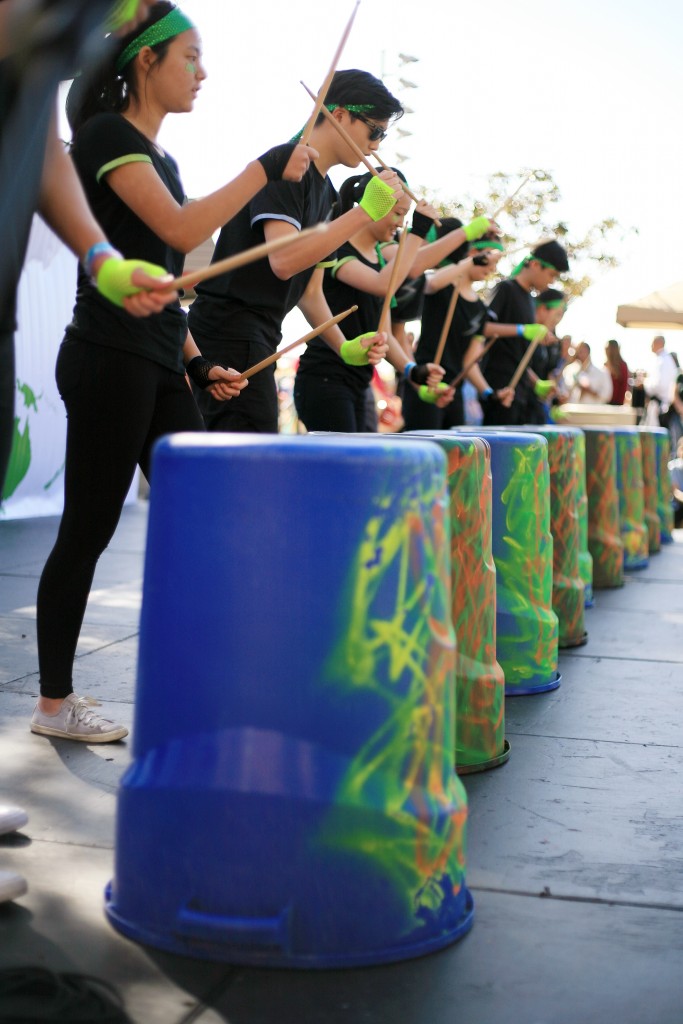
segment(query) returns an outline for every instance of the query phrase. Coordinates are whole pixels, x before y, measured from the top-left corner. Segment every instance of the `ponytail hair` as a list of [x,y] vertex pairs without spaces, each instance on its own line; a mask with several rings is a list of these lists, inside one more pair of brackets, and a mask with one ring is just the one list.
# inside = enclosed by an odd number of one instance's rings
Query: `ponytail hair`
[[[120,113],[128,107],[131,95],[138,100],[137,81],[134,69],[135,61],[131,60],[119,73],[116,69],[116,61],[132,41],[157,22],[174,10],[176,5],[168,0],[159,0],[151,9],[147,18],[130,33],[121,39],[109,38],[112,45],[108,50],[103,62],[93,71],[85,71],[75,78],[68,93],[66,103],[66,114],[73,136],[94,115],[104,112]],[[151,46],[159,61],[163,60],[172,39],[167,39]]]

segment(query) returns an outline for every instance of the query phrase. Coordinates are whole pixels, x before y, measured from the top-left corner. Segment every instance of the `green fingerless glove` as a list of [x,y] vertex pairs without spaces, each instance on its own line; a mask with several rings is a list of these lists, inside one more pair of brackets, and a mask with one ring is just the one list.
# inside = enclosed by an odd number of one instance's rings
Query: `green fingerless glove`
[[356,338],[344,341],[340,350],[340,354],[343,361],[348,365],[359,366],[363,366],[368,364],[368,348],[361,345],[361,341],[370,337],[374,337],[376,333],[375,331],[362,334]]
[[466,239],[470,242],[479,238],[489,230],[492,221],[487,217],[482,215],[475,218],[468,224],[463,227]]
[[166,276],[168,272],[165,268],[142,260],[131,259],[125,260],[112,257],[103,262],[97,274],[96,286],[99,292],[111,302],[119,307],[123,307],[123,299],[138,293],[144,290],[132,283],[131,279],[134,271],[140,269],[151,276],[158,277]]
[[111,9],[106,22],[106,31],[111,32],[116,31],[133,18],[137,12],[139,0],[117,0]]
[[522,336],[528,341],[533,342],[537,340],[542,341],[545,337],[547,333],[547,329],[543,324],[525,324],[523,327]]
[[550,410],[550,416],[553,422],[560,423],[564,422],[568,417],[568,412],[564,410],[561,406],[552,406]]
[[534,385],[534,393],[539,399],[544,400],[554,390],[555,386],[554,382],[549,380],[542,380],[538,379]]
[[391,211],[397,201],[393,191],[381,178],[373,176],[365,189],[359,204],[371,218],[375,222],[380,220]]
[[448,390],[448,386],[446,383],[440,382],[435,389],[431,388],[427,385],[421,385],[418,389],[418,395],[421,400],[428,404],[435,404],[438,399],[444,392]]

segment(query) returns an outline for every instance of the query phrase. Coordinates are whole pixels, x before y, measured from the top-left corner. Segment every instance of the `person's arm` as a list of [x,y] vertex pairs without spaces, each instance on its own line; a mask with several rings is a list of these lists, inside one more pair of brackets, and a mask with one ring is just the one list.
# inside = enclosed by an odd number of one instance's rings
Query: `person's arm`
[[[92,214],[74,166],[57,134],[55,113],[52,120],[47,140],[38,205],[38,211],[46,222],[70,250],[82,260],[93,245],[107,242],[104,232]],[[154,277],[140,269],[135,269],[130,280],[133,284],[145,290],[123,299],[122,304],[131,315],[144,316],[159,312],[167,304],[177,298],[177,293],[164,288],[171,276]],[[91,264],[91,274],[96,278],[103,264],[111,257],[111,253],[104,252],[95,257]]]
[[[318,264],[370,222],[379,220],[391,210],[402,193],[399,176],[390,171],[384,171],[377,177],[373,177],[366,188],[360,203],[328,224],[325,234],[309,236],[272,254],[268,258],[272,272],[280,280],[289,280],[298,273]],[[269,219],[266,215],[262,223],[266,242],[291,235],[298,230],[295,225],[279,219]]]
[[[332,318],[332,314],[324,294],[322,286],[324,268],[316,268],[298,305],[310,326],[314,328]],[[361,346],[367,350],[367,360],[370,365],[377,365],[384,357],[387,350],[386,336],[384,332],[367,337],[361,342]],[[347,340],[338,324],[334,325],[319,335],[337,354],[341,356],[342,347]]]
[[[178,203],[165,186],[151,163],[137,160],[117,166],[106,175],[107,183],[120,199],[164,242],[178,252],[189,253],[235,216],[270,180],[260,158],[249,163],[246,168],[231,181],[207,196],[182,205]],[[299,145],[294,149],[282,173],[283,180],[300,180],[306,172],[310,162],[317,154],[316,150]]]
[[238,371],[213,363],[203,357],[189,330],[182,351],[184,364],[188,375],[195,384],[203,390],[207,390],[216,400],[224,401],[239,396],[240,392],[249,384],[248,380],[239,380],[240,375]]
[[410,276],[417,276],[429,269],[435,267],[455,250],[466,242],[473,241],[490,231],[499,231],[495,222],[484,216],[480,216],[473,219],[470,223],[445,234],[442,238],[422,246],[419,250],[410,269]]
[[[398,249],[397,244],[383,247],[382,253],[387,262],[385,266],[378,271],[356,259],[350,259],[339,266],[335,275],[338,279],[352,288],[372,295],[384,297],[387,291],[394,268],[394,262]],[[415,251],[420,247],[421,239],[411,232],[406,239],[400,265],[395,283],[396,291],[407,278]]]

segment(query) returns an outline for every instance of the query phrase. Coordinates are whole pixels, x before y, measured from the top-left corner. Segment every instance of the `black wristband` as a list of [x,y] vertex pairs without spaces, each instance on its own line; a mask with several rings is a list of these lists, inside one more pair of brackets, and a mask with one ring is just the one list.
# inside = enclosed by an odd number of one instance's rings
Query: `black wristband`
[[269,182],[281,180],[287,164],[297,144],[287,143],[275,146],[257,158],[263,167]]
[[203,390],[207,388],[211,382],[209,378],[209,371],[218,364],[214,363],[200,355],[192,358],[185,368],[186,372],[195,385]]
[[414,384],[419,385],[427,384],[430,372],[427,364],[415,364],[410,371],[409,378]]
[[425,238],[434,223],[433,219],[423,214],[416,210],[413,214],[411,226],[411,233],[423,239]]

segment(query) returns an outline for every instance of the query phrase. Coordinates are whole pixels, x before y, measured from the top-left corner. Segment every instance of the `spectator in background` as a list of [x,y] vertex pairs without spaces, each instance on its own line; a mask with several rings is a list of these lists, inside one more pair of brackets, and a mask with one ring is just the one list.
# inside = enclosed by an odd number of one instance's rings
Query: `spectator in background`
[[649,401],[646,413],[646,422],[653,425],[659,425],[668,428],[678,369],[670,353],[665,350],[665,340],[663,336],[657,336],[652,340],[651,349],[656,356],[654,367],[644,380],[644,388]]
[[606,342],[605,351],[606,358],[604,366],[611,376],[612,382],[612,398],[608,401],[610,405],[620,406],[624,404],[626,392],[628,390],[629,372],[628,367],[621,354],[619,343],[614,338]]
[[564,380],[569,390],[569,402],[584,404],[607,404],[612,396],[612,383],[609,373],[592,363],[590,346],[586,342],[582,342],[575,348],[575,360],[566,367],[563,373]]

